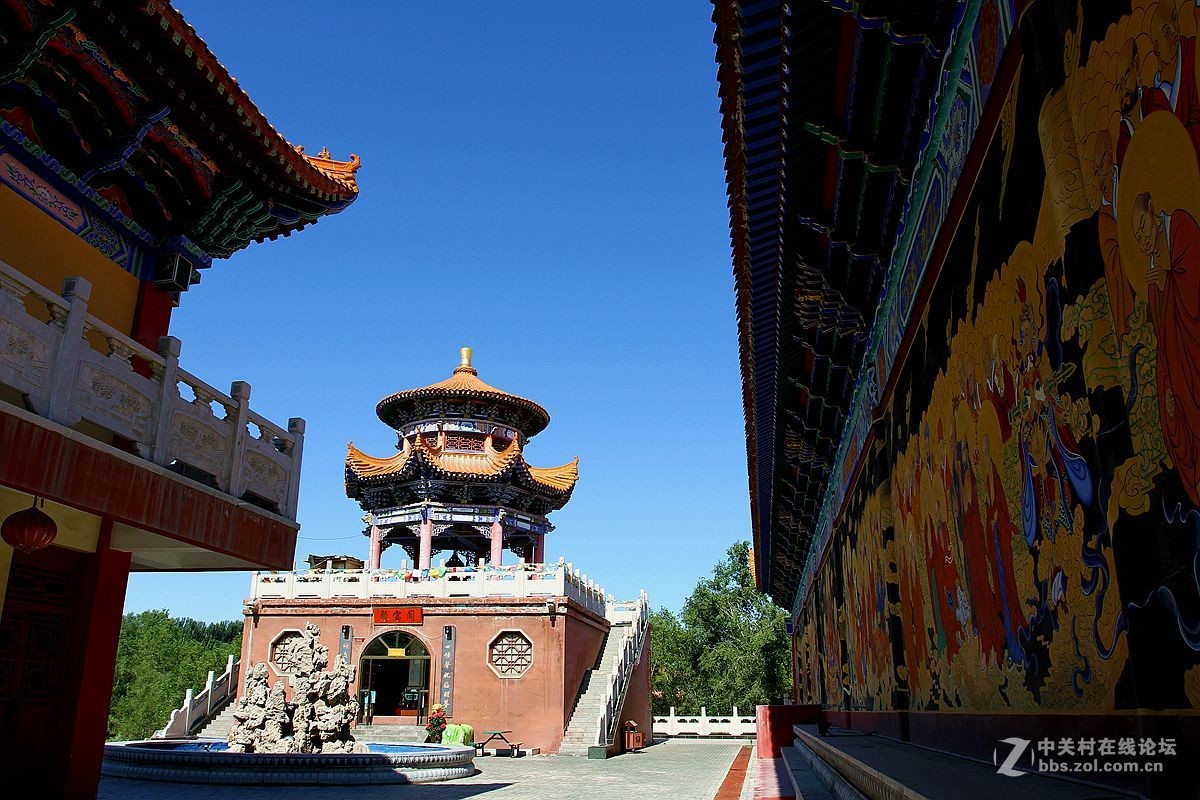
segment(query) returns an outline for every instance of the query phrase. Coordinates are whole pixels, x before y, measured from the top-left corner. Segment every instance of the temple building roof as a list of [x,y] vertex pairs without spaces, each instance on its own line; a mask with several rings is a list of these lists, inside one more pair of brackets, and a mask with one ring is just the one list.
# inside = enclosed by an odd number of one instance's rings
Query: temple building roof
[[569,495],[578,479],[578,458],[558,467],[544,468],[532,467],[524,461],[520,439],[514,439],[502,450],[495,449],[491,436],[486,439],[483,452],[455,452],[446,450],[444,433],[433,442],[418,432],[411,441],[404,439],[400,451],[387,459],[367,455],[349,443],[346,464],[347,494],[358,498],[361,483],[403,481],[427,472],[451,478],[495,481],[509,479],[519,485],[545,495]]
[[471,366],[471,348],[462,348],[461,362],[448,379],[424,387],[402,391],[384,398],[377,404],[377,414],[382,421],[398,430],[407,423],[430,416],[431,403],[442,401],[481,401],[480,405],[490,406],[493,413],[504,419],[510,419],[526,437],[532,437],[546,428],[550,420],[548,412],[537,403],[491,386],[479,378],[477,370]]
[[153,252],[166,248],[195,254],[198,269],[255,241],[285,236],[347,206],[357,198],[357,155],[341,161],[325,150],[312,157],[277,131],[186,20],[167,0],[148,0],[136,4],[111,0],[44,0],[38,3],[0,0],[0,50],[22,50],[8,68],[0,69],[0,149],[11,150],[92,203],[129,236]]
[[809,0],[714,0],[714,13],[747,445],[756,577],[759,587],[785,606],[791,604],[804,567],[852,396],[859,382],[869,334],[878,311],[880,293],[913,186],[950,37],[968,4],[959,0],[907,3],[897,0],[846,3]]

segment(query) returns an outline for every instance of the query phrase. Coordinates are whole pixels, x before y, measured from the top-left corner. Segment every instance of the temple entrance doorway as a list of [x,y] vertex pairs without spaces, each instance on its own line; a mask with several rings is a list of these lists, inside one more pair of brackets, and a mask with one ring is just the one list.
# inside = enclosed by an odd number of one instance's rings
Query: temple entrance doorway
[[360,703],[364,722],[376,724],[399,724],[403,725],[424,724],[428,710],[428,698],[431,661],[429,651],[419,639],[402,631],[392,631],[379,636],[364,648],[359,667],[360,683]]

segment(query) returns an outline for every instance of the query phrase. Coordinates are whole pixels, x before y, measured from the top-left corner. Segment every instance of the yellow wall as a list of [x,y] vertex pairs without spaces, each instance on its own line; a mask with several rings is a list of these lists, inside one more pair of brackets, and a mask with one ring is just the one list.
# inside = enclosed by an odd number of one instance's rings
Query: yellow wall
[[55,293],[61,291],[64,279],[72,275],[86,278],[93,286],[89,312],[122,332],[129,333],[132,329],[139,284],[138,279],[111,261],[43,211],[6,186],[0,185],[0,259]]

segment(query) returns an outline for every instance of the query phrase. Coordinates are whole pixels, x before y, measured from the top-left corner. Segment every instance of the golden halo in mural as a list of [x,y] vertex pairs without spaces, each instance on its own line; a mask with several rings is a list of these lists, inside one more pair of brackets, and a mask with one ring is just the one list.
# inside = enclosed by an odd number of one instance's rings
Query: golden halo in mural
[[1117,204],[1118,235],[1121,261],[1130,284],[1141,297],[1146,298],[1146,273],[1148,258],[1139,248],[1133,231],[1135,198],[1148,191],[1156,213],[1169,213],[1182,208],[1195,217],[1200,218],[1200,169],[1191,139],[1182,123],[1170,111],[1158,111],[1151,114],[1142,122],[1131,139],[1120,170]]

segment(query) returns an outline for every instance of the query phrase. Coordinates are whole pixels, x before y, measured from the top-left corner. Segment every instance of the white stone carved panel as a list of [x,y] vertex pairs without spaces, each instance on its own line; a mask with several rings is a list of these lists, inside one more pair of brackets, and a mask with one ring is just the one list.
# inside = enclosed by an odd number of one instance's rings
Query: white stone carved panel
[[[288,473],[286,468],[268,454],[256,450],[251,450],[248,445],[242,468],[244,484],[247,490],[282,507],[286,498],[288,483]],[[283,457],[276,450],[273,455]]]
[[21,319],[0,317],[0,382],[22,393],[37,397],[48,390],[48,377],[53,349],[53,329],[26,315],[21,309]]
[[230,452],[228,426],[215,418],[210,412],[207,416],[209,421],[201,421],[192,414],[177,408],[172,418],[168,459],[181,462],[210,474],[220,479],[224,472],[224,466]]
[[145,389],[152,389],[151,382],[131,370],[123,371],[119,376],[109,371],[107,363],[90,363],[90,358],[80,368],[76,399],[81,416],[124,437],[140,443],[148,443],[153,429],[154,404],[148,392],[134,386],[135,382],[145,384]]

